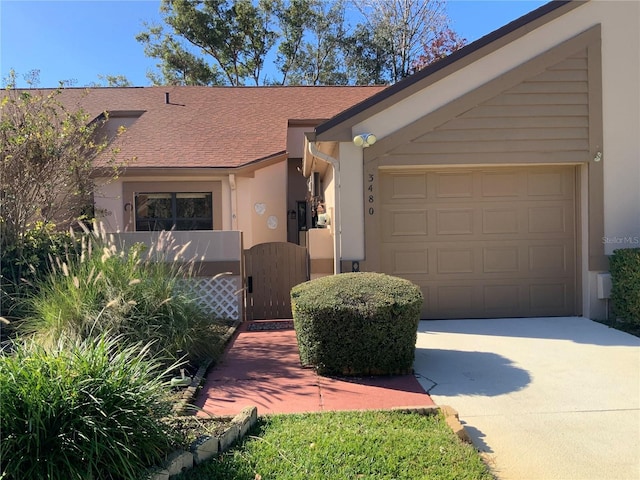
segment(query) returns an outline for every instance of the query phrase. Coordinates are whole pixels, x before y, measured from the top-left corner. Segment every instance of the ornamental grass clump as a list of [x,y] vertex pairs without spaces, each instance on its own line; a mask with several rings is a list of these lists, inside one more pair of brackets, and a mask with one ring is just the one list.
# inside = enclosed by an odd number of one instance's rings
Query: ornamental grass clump
[[184,250],[162,244],[166,239],[166,232],[161,233],[156,243],[148,249],[140,243],[126,249],[116,245],[104,232],[87,230],[81,241],[79,251],[61,258],[57,256],[50,259],[51,273],[39,281],[32,296],[27,299],[29,315],[20,325],[20,333],[31,336],[42,345],[53,345],[61,336],[80,340],[98,336],[106,331],[119,336],[126,343],[151,342],[150,350],[156,355],[174,360],[185,354],[194,364],[216,354],[220,344],[218,330],[214,328],[212,320],[201,308],[196,297],[190,294],[186,283],[193,275],[193,261],[182,261],[181,256]]
[[75,480],[98,479],[139,480],[147,468],[160,462],[168,451],[171,443],[171,433],[161,419],[170,413],[172,406],[167,397],[168,387],[163,379],[167,373],[158,361],[151,358],[149,344],[124,346],[121,338],[105,335],[80,341],[60,339],[54,347],[46,349],[32,341],[16,344],[11,355],[0,356],[0,403],[2,407],[0,453],[1,477],[6,480]]
[[367,375],[404,374],[412,371],[423,296],[418,286],[404,279],[377,273],[346,273],[319,278],[296,286],[291,291],[292,308],[301,361],[304,366],[314,366],[321,374]]

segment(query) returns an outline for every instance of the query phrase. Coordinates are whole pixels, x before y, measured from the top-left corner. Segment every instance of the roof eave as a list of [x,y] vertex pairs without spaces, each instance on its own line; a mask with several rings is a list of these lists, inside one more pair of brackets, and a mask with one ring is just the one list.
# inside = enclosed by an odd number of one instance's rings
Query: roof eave
[[[173,176],[198,175],[226,175],[233,174],[241,176],[253,176],[255,171],[285,160],[288,158],[288,152],[284,150],[237,166],[128,166],[124,166],[117,168],[117,174],[121,177],[143,175]],[[108,167],[96,167],[93,171],[93,177],[109,177],[114,175],[114,168]]]

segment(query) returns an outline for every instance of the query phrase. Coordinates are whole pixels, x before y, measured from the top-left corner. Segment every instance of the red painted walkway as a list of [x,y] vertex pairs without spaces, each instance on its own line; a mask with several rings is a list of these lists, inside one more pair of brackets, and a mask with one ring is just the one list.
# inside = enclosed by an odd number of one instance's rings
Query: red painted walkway
[[295,332],[291,329],[248,331],[249,322],[245,322],[240,327],[220,363],[209,372],[203,388],[194,403],[203,410],[203,414],[224,415],[235,415],[247,406],[256,406],[260,415],[271,413],[298,413],[331,410],[387,409],[397,407],[421,407],[435,404],[413,375],[357,378],[344,377],[332,378],[317,375],[313,369],[301,367]]

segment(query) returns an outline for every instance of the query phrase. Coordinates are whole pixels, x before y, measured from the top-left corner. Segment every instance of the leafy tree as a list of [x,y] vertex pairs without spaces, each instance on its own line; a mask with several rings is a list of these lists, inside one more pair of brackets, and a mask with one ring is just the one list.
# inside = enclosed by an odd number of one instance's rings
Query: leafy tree
[[351,81],[358,85],[365,85],[369,84],[382,85],[390,82],[391,59],[388,53],[390,49],[390,42],[381,31],[373,30],[365,24],[359,24],[349,38],[342,42],[345,53],[345,60]]
[[413,70],[418,71],[435,62],[446,57],[455,51],[461,48],[466,44],[466,40],[460,37],[450,28],[446,27],[438,33],[431,43],[423,45],[424,53],[418,57],[413,64]]
[[[61,255],[70,245],[69,237],[59,232],[79,217],[92,215],[92,195],[95,186],[91,175],[94,160],[99,156],[116,171],[115,155],[117,150],[108,148],[108,139],[99,135],[99,128],[107,118],[106,114],[93,120],[82,110],[70,110],[61,100],[63,83],[56,90],[37,90],[38,74],[36,70],[27,77],[28,89],[16,90],[16,74],[12,70],[5,81],[6,89],[0,92],[0,249],[2,256],[0,267],[0,316],[21,318],[22,301],[33,282],[47,270],[50,256]],[[0,323],[0,337],[7,332]]]
[[[147,30],[137,36],[148,56],[159,60],[160,74],[149,74],[154,84],[207,85],[281,84],[285,85],[372,84],[393,83],[408,75],[430,58],[455,49],[460,43],[456,37],[447,44],[448,21],[444,9],[446,0],[163,0],[161,7],[168,33],[160,26],[146,26]],[[271,56],[275,57],[276,74],[265,75],[265,62]],[[345,13],[352,4],[358,8]]]
[[346,36],[345,25],[345,10],[344,3],[340,0],[331,3],[320,0],[308,2],[310,9],[307,22],[307,31],[301,45],[291,63],[287,84],[300,85],[341,85],[350,83],[347,72],[339,66],[344,64],[342,50],[342,39]]
[[99,74],[98,77],[101,83],[101,85],[105,85],[109,87],[132,87],[133,85],[131,81],[124,75],[103,75]]
[[[248,79],[258,85],[267,53],[275,43],[276,33],[269,28],[275,7],[275,0],[260,0],[256,6],[249,0],[163,0],[161,7],[165,23],[172,28],[172,34],[165,34],[160,27],[149,27],[148,31],[138,35],[137,39],[145,44],[146,55],[162,60],[163,75],[170,83],[197,84],[218,84],[243,85]],[[210,65],[190,52],[177,40],[176,35],[203,54],[212,58],[215,63]]]
[[173,36],[164,32],[161,26],[146,25],[147,31],[139,34],[135,39],[144,44],[144,52],[148,57],[160,59],[158,66],[161,71],[160,75],[150,72],[147,77],[156,85],[224,85],[224,77],[215,65],[209,65],[202,57],[198,57],[189,51]]
[[[17,75],[12,71],[6,81],[7,88],[0,96],[0,149],[1,153],[0,176],[0,248],[7,245],[20,245],[29,229],[35,222],[67,224],[89,211],[94,186],[91,174],[94,159],[99,155],[108,155],[108,140],[99,138],[97,133],[102,121],[93,121],[83,110],[71,111],[60,100],[61,88],[53,90],[15,89]],[[32,87],[36,87],[38,77],[35,71],[27,82]],[[107,162],[115,166],[113,155]]]
[[311,26],[311,19],[314,15],[313,8],[313,0],[291,0],[286,7],[281,1],[276,6],[274,13],[278,20],[281,32],[281,41],[278,47],[277,55],[275,63],[282,75],[282,84],[287,84],[290,71],[295,71],[301,68],[300,61],[300,53],[304,47],[303,41],[306,32]]
[[133,83],[124,75],[108,75],[98,74],[99,81],[95,82],[92,82],[87,86],[91,88],[110,87],[132,87]]

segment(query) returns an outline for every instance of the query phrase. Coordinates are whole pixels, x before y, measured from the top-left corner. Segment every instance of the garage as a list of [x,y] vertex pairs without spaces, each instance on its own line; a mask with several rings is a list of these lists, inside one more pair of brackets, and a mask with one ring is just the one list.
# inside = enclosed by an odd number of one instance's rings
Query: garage
[[380,264],[382,271],[411,280],[422,288],[425,298],[422,317],[433,319],[550,316],[564,316],[578,314],[576,193],[577,171],[576,166],[556,165],[552,166],[407,169],[380,169]]
[[[309,155],[304,160],[310,171],[330,172],[323,184],[326,205],[333,214],[334,256],[338,271],[376,271],[407,278],[421,287],[425,297],[422,319],[537,317],[583,315],[592,318],[606,318],[608,294],[601,284],[616,240],[637,238],[637,189],[631,186],[631,178],[638,179],[637,138],[626,125],[637,125],[637,116],[618,121],[619,112],[631,111],[627,96],[637,97],[637,83],[617,84],[626,74],[628,60],[618,61],[615,39],[604,40],[619,31],[613,23],[628,21],[621,6],[615,17],[598,2],[552,2],[450,55],[316,127],[312,135],[307,135]],[[616,61],[619,69],[615,75],[609,70]],[[627,131],[624,138],[616,132]]]

